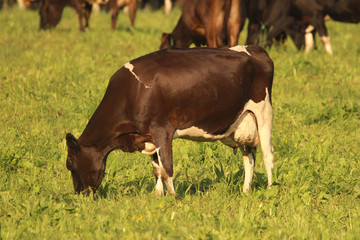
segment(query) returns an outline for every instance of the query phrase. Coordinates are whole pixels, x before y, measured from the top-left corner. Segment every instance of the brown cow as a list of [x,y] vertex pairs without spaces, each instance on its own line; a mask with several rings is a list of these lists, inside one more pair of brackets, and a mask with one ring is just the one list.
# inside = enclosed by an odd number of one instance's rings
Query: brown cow
[[41,0],[39,12],[40,18],[40,29],[46,29],[53,28],[60,22],[63,10],[65,6],[70,6],[74,8],[77,12],[80,26],[80,31],[84,31],[83,18],[82,8],[82,4],[84,4],[85,15],[86,25],[84,26],[89,27],[89,19],[92,6],[86,1],[82,2],[82,0]]
[[195,43],[197,45],[206,43],[209,47],[221,47],[225,45],[233,46],[237,44],[240,31],[241,31],[244,25],[245,19],[244,13],[243,0],[184,0],[182,7],[182,14],[174,30],[171,34],[164,33],[162,37],[162,42],[160,48],[173,47],[188,47],[191,43]]
[[66,137],[68,152],[66,166],[71,172],[75,193],[96,191],[103,179],[108,154],[117,148],[125,152],[139,151],[152,157],[153,168],[156,179],[155,195],[161,197],[164,193],[162,180],[166,183],[169,194],[174,195],[172,142],[176,137],[197,141],[219,141],[234,149],[234,154],[238,148],[242,151],[245,171],[245,178],[243,192],[247,193],[251,188],[255,163],[256,148],[260,142],[268,180],[268,186],[272,185],[272,173],[274,159],[271,141],[272,121],[272,112],[271,95],[274,67],[273,63],[265,50],[257,46],[238,46],[228,49],[220,48],[164,49],[138,58],[127,63],[113,75],[103,98],[78,140],[69,132]]

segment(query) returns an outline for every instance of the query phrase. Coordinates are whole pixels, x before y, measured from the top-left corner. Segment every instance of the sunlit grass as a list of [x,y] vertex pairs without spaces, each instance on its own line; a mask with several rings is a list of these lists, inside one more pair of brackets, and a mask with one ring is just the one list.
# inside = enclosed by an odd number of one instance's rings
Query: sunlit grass
[[[357,239],[360,231],[360,60],[360,26],[331,22],[327,23],[335,54],[331,58],[318,40],[318,50],[305,55],[294,48],[291,42],[286,46],[268,51],[275,63],[275,74],[273,90],[274,121],[273,142],[275,153],[275,184],[272,189],[266,189],[266,175],[259,150],[253,189],[247,196],[240,193],[244,175],[241,154],[234,156],[232,150],[218,143],[200,143],[178,140],[173,143],[174,155],[175,188],[179,196],[178,200],[168,196],[156,200],[153,191],[155,185],[150,158],[140,154],[112,153],[109,158],[104,180],[96,195],[88,198],[74,195],[70,175],[65,166],[66,153],[65,134],[71,132],[78,137],[103,96],[109,79],[118,68],[131,59],[158,49],[162,31],[171,32],[181,12],[178,8],[167,17],[160,11],[138,11],[135,28],[131,28],[128,16],[120,14],[116,31],[110,31],[110,17],[108,13],[92,14],[91,28],[84,33],[80,32],[74,10],[66,9],[59,25],[51,31],[38,31],[39,18],[37,12],[15,10],[0,13],[0,176],[0,234],[3,239],[155,239],[250,239],[254,238],[291,239]],[[246,31],[241,34],[240,44],[245,43]]]

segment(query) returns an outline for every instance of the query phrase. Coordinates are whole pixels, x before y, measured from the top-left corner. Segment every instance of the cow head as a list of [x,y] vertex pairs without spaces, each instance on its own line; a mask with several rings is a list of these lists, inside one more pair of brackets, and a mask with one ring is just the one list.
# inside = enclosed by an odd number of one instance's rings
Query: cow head
[[167,48],[171,48],[175,46],[175,42],[172,36],[172,34],[168,33],[163,33],[162,36],[161,44],[160,46],[160,50],[163,49]]
[[39,10],[40,20],[40,29],[47,29],[55,27],[59,22],[61,18],[62,10],[61,8],[57,8],[57,6],[53,4],[50,3],[50,0],[42,0]]
[[106,156],[102,153],[97,151],[92,148],[83,147],[71,133],[66,134],[66,139],[68,150],[68,154],[66,163],[66,167],[71,171],[73,181],[73,185],[76,193],[84,193],[87,195],[89,195],[91,191],[95,192],[101,183],[103,178],[106,165]]

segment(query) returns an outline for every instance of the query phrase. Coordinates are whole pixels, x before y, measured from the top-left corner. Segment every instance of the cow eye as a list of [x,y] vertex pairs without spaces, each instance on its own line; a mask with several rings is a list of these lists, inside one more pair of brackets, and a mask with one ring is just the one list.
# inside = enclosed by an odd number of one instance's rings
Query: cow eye
[[67,169],[71,171],[72,169],[72,163],[70,159],[68,158],[66,162],[66,165]]

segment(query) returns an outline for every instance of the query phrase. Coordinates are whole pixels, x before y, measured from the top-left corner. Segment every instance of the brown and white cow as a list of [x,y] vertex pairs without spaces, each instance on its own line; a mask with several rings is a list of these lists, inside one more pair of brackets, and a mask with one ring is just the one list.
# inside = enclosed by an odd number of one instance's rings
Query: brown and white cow
[[219,140],[236,151],[239,147],[243,154],[245,173],[243,192],[247,193],[251,188],[255,163],[256,148],[260,142],[268,180],[268,186],[272,185],[272,171],[274,164],[273,150],[271,142],[272,120],[273,116],[271,98],[274,64],[264,49],[257,46],[237,46],[229,49],[200,48],[186,49],[164,49],[135,59],[127,63],[112,76],[105,94],[102,100],[78,140],[69,132],[66,137],[68,149],[67,167],[71,172],[76,193],[84,191],[88,194],[98,188],[104,176],[107,156],[112,150],[119,149],[125,152],[139,151],[152,157],[153,170],[156,177],[155,196],[163,196],[163,180],[166,184],[169,194],[176,195],[173,184],[173,165],[172,142],[176,137],[198,141],[215,141]]
[[171,34],[163,33],[160,49],[171,47],[182,48],[188,47],[191,43],[195,43],[195,45],[205,44],[209,47],[215,48],[225,46],[223,45],[233,46],[237,45],[239,34],[244,25],[245,21],[242,4],[243,0],[184,0],[182,7],[182,14],[175,28]]

